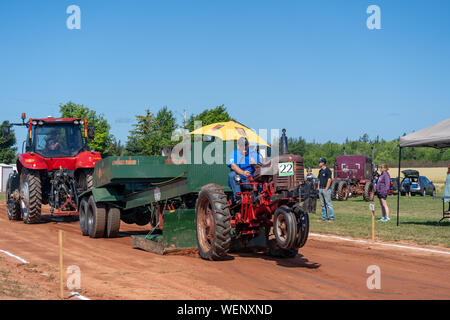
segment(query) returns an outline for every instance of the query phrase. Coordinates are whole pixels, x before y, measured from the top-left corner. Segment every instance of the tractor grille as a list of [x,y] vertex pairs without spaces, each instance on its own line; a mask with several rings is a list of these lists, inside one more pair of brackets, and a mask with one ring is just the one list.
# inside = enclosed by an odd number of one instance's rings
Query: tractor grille
[[294,175],[290,176],[279,176],[278,173],[274,175],[274,186],[277,192],[283,190],[293,191],[299,187],[304,181],[304,171],[303,160],[301,156],[297,155],[293,155],[287,154],[289,155],[281,155],[279,158],[279,162],[294,162]]

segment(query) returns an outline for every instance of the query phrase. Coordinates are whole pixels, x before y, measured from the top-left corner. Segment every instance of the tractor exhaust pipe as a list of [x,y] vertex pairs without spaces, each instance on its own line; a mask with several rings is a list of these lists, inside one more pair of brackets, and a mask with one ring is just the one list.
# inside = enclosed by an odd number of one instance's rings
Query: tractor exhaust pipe
[[288,142],[287,137],[285,133],[286,133],[286,129],[282,129],[281,144],[281,153],[282,155],[287,154],[289,153],[288,148]]

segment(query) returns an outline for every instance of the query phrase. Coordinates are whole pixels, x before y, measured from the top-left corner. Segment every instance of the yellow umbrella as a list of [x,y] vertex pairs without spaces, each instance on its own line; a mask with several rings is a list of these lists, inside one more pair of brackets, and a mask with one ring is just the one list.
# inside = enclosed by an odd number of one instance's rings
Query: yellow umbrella
[[237,122],[233,121],[226,122],[220,122],[201,127],[189,133],[195,135],[206,135],[218,137],[224,141],[233,140],[237,140],[242,137],[246,137],[248,141],[270,147],[270,145],[266,142],[252,130],[245,126]]

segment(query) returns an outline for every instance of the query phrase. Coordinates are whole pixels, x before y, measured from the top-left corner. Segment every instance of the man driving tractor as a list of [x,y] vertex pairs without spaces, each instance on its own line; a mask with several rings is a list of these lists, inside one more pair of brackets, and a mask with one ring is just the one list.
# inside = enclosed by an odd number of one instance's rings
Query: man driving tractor
[[61,145],[58,140],[57,136],[58,134],[57,130],[52,130],[49,134],[48,138],[46,142],[46,146],[45,149],[51,152],[57,152],[61,150]]
[[[240,137],[237,143],[237,149],[236,149],[230,153],[227,164],[230,168],[229,179],[228,183],[233,192],[234,199],[239,200],[236,194],[241,192],[241,187],[240,183],[248,183],[247,178],[252,177],[255,171],[255,167],[261,165],[262,161],[260,155],[254,150],[249,150],[249,141],[244,137]],[[235,181],[238,174],[240,177],[240,182]]]

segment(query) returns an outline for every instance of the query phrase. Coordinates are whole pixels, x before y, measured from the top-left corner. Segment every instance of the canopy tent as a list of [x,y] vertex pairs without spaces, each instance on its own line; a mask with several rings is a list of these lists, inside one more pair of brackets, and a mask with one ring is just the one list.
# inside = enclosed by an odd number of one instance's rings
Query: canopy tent
[[404,136],[399,139],[398,180],[397,205],[397,227],[399,224],[399,211],[400,189],[401,156],[401,152],[402,148],[407,147],[431,147],[435,148],[442,149],[450,147],[450,118],[431,126],[423,129],[413,133]]
[[450,118],[445,120],[434,125],[413,133],[404,136],[399,139],[399,147],[423,147],[446,148],[450,147]]

